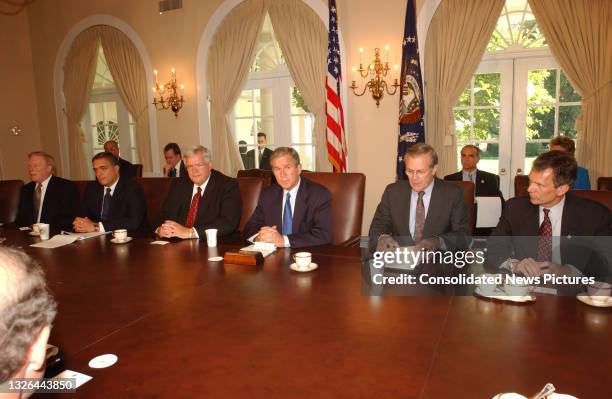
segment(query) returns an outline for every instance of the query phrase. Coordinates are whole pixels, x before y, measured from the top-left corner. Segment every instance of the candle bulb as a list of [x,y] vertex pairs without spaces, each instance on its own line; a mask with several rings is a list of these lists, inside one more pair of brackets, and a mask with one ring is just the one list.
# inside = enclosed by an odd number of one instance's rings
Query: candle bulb
[[158,71],[156,70],[154,70],[155,80],[156,85],[158,85],[158,79],[157,74],[158,76]]
[[363,63],[362,58],[363,53],[363,49],[361,46],[359,49],[360,62],[360,66]]
[[388,63],[389,59],[389,45],[385,45],[385,49],[386,63]]
[[181,96],[183,95],[184,91],[184,86],[182,83],[180,86]]

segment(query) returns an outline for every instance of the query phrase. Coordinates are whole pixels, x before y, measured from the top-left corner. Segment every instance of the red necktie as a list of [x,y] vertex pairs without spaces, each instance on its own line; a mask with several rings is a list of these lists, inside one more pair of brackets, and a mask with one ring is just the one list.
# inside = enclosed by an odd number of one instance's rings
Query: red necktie
[[198,210],[200,202],[201,196],[201,187],[197,187],[197,193],[193,196],[190,207],[185,224],[185,228],[186,227],[190,228],[194,226],[195,220]]
[[544,220],[540,226],[539,231],[538,248],[537,261],[551,261],[552,255],[552,225],[549,216],[550,209],[543,209],[544,215]]

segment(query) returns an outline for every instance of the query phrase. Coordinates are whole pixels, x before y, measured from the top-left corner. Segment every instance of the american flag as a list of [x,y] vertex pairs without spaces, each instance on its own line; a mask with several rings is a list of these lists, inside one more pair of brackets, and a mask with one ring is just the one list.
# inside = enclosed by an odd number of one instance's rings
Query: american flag
[[326,100],[327,132],[326,137],[328,154],[328,158],[332,165],[335,172],[346,172],[346,143],[343,116],[343,110],[340,96],[341,70],[340,53],[337,22],[337,13],[335,0],[329,0],[329,15],[328,56],[327,60],[328,66],[328,71],[326,79],[327,102]]

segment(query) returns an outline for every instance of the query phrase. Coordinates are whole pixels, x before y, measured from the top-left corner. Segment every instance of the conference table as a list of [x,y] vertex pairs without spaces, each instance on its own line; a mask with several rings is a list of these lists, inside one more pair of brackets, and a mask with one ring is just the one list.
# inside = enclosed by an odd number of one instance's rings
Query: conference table
[[[59,305],[49,343],[62,349],[65,367],[94,377],[71,394],[46,394],[33,397],[118,398],[254,397],[379,398],[490,398],[501,392],[518,392],[526,396],[536,393],[549,381],[561,392],[584,398],[612,397],[612,311],[588,306],[571,297],[539,296],[533,304],[517,305],[488,301],[472,296],[362,296],[360,248],[337,248],[326,246],[309,249],[319,268],[304,274],[289,269],[295,249],[280,249],[266,258],[263,266],[241,266],[208,261],[209,257],[240,248],[244,243],[220,240],[218,247],[208,248],[204,241],[188,240],[161,246],[151,244],[152,238],[137,238],[126,244],[111,244],[109,236],[96,237],[51,250],[28,246],[40,240],[11,226],[0,228],[5,245],[21,247],[43,265],[51,290]],[[118,355],[118,363],[103,369],[89,368],[88,363],[93,357],[108,353]]]

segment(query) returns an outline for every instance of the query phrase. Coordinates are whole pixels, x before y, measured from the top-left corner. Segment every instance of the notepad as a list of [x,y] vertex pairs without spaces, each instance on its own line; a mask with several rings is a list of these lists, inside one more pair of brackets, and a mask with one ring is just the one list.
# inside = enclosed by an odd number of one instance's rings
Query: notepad
[[476,197],[477,208],[476,227],[479,228],[495,227],[498,223],[501,215],[501,201],[499,197],[482,197],[478,196],[480,197]]
[[59,234],[52,237],[51,239],[34,244],[30,245],[31,247],[44,248],[55,248],[70,244],[76,241],[77,237],[73,235],[65,235]]

